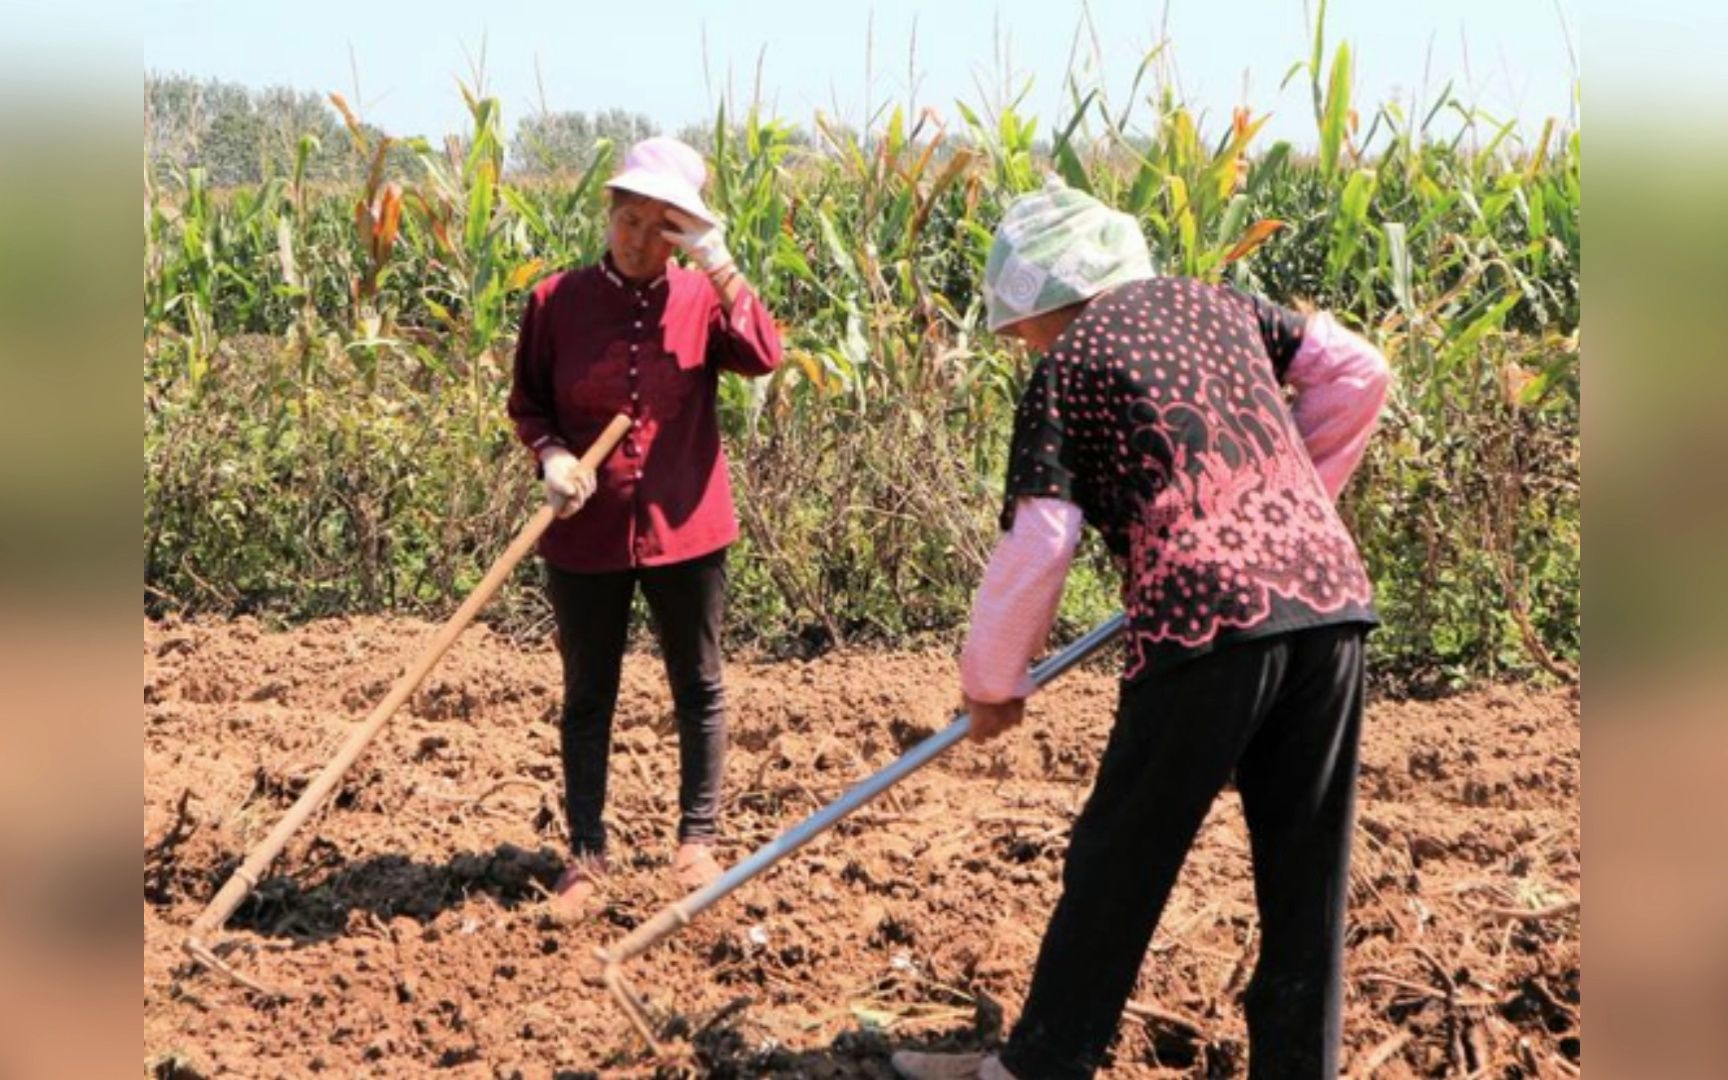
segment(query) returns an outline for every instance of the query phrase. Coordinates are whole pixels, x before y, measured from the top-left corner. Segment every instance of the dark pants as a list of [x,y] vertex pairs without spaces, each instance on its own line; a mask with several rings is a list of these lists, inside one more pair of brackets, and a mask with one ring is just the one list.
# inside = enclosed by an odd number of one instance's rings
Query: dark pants
[[575,574],[547,565],[547,587],[557,625],[565,676],[561,731],[567,819],[572,848],[577,855],[602,853],[607,839],[603,822],[612,726],[636,585],[641,585],[661,647],[678,723],[680,760],[680,841],[712,842],[716,835],[726,747],[726,728],[720,640],[724,611],[725,549],[677,564],[602,574]]
[[1125,688],[1093,792],[1075,824],[1064,867],[1064,887],[1042,944],[1025,1008],[1003,1052],[1003,1063],[1021,1080],[1090,1076],[1101,1065],[1178,872],[1214,799],[1234,771],[1250,836],[1261,933],[1260,956],[1246,993],[1251,1078],[1336,1078],[1341,1030],[1342,956],[1355,779],[1363,695],[1363,626],[1349,625],[1309,629],[1232,645]]

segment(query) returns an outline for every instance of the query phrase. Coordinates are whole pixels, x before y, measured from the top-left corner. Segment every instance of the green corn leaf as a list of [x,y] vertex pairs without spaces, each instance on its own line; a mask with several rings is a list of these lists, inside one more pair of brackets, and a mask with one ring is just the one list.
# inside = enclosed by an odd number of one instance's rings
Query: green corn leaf
[[498,192],[501,198],[510,208],[528,227],[537,241],[544,243],[551,241],[554,235],[550,226],[540,209],[534,202],[513,186],[506,184],[499,187]]
[[470,256],[479,251],[490,227],[494,200],[496,177],[491,161],[484,161],[476,168],[467,203],[467,215],[464,227],[464,241],[466,250]]
[[1393,293],[1406,319],[1413,317],[1415,310],[1412,291],[1412,267],[1409,253],[1406,226],[1400,222],[1386,224],[1383,233],[1386,246]]
[[822,237],[832,259],[849,280],[857,282],[860,277],[857,266],[842,241],[831,218],[825,209],[819,208],[816,213]]
[[1320,161],[1322,173],[1328,180],[1335,175],[1341,151],[1345,144],[1350,106],[1351,82],[1351,57],[1348,43],[1340,43],[1333,62],[1320,131]]
[[1092,182],[1070,143],[1064,142],[1056,152],[1056,163],[1060,174],[1069,186],[1089,194],[1093,193]]

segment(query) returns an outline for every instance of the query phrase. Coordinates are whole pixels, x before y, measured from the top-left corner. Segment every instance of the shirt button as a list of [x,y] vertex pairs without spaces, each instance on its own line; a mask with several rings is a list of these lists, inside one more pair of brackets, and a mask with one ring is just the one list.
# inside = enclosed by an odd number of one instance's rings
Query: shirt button
[[636,344],[630,344],[630,351],[633,353],[637,352],[640,346]]
[[629,376],[633,378],[637,377],[638,372],[636,367],[632,366],[629,370]]
[[640,400],[640,396],[639,392],[632,390],[630,397],[633,402]]
[[634,322],[634,327],[638,329],[642,328],[644,322],[638,320]]
[[633,478],[634,480],[639,481],[643,479],[643,474],[640,470],[634,471]]

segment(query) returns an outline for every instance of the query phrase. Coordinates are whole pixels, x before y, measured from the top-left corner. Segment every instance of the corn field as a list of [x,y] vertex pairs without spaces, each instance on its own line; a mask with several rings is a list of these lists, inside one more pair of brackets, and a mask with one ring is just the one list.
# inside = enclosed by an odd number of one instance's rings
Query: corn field
[[[1139,218],[1164,271],[1231,283],[1290,305],[1328,309],[1381,345],[1398,379],[1381,431],[1344,504],[1375,578],[1384,626],[1373,640],[1383,676],[1414,687],[1538,673],[1573,678],[1580,648],[1579,290],[1581,250],[1580,133],[1549,120],[1532,142],[1443,92],[1422,111],[1352,101],[1351,51],[1319,36],[1299,69],[1313,89],[1314,149],[1260,140],[1265,117],[1243,107],[1213,131],[1162,80],[1155,50],[1122,104],[1070,75],[1065,113],[1046,129],[1015,100],[955,104],[953,115],[885,106],[861,133],[817,117],[812,139],[757,108],[717,110],[710,132],[711,203],[727,217],[729,245],[783,328],[788,360],[770,379],[722,383],[722,413],[743,536],[732,558],[732,641],[777,651],[956,634],[993,539],[1008,428],[1028,357],[982,329],[981,270],[1001,208],[1053,172]],[[321,148],[304,139],[293,172],[245,189],[214,190],[196,168],[162,179],[146,167],[144,301],[146,610],[250,612],[288,619],[364,611],[445,612],[475,582],[539,497],[503,414],[516,321],[529,286],[556,269],[597,260],[604,248],[604,180],[623,147],[605,147],[586,173],[524,183],[507,177],[501,105],[477,90],[468,92],[469,129],[441,145],[379,135],[331,94],[371,175],[350,190],[310,181],[305,165]],[[1092,551],[1070,581],[1062,618],[1069,631],[1114,606],[1115,573]],[[548,626],[534,571],[523,570],[493,612],[503,627],[526,633]]]

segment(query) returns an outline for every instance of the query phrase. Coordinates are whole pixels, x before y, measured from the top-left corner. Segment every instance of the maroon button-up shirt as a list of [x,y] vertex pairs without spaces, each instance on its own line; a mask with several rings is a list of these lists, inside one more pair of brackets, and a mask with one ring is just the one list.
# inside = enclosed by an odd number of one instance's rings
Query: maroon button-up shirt
[[607,258],[601,264],[554,274],[533,289],[522,321],[507,408],[521,442],[535,455],[548,444],[562,444],[579,454],[616,414],[632,416],[633,428],[598,471],[598,489],[577,515],[554,522],[541,539],[538,552],[551,564],[571,572],[596,573],[679,562],[710,553],[736,540],[738,530],[717,419],[717,387],[722,370],[752,377],[771,373],[781,361],[781,341],[770,314],[747,288],[729,311],[705,275],[669,263],[665,274],[639,287],[617,274]]

